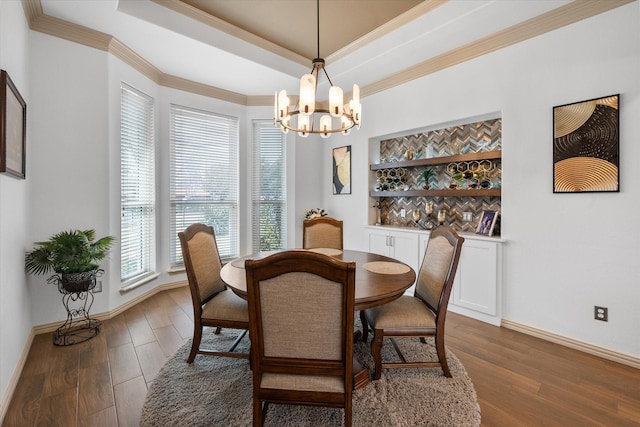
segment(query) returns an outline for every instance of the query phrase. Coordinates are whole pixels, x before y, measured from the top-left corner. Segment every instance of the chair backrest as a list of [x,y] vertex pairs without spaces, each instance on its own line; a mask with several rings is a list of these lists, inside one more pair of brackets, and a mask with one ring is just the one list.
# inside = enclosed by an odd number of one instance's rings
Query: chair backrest
[[343,221],[326,216],[324,217],[317,217],[303,222],[303,248],[307,249],[318,248],[330,248],[343,250]]
[[431,231],[426,250],[418,276],[416,286],[415,295],[424,301],[434,313],[439,314],[442,310],[446,311],[459,260],[464,238],[460,236],[451,227],[441,226]]
[[352,370],[355,289],[355,263],[341,261],[322,254],[303,251],[284,251],[259,260],[249,260],[245,262],[250,323],[250,335],[252,346],[252,367],[254,374],[254,385],[260,383],[261,375],[271,372],[305,375],[335,376],[344,378],[345,392],[353,387]]
[[220,272],[222,265],[218,250],[213,228],[204,224],[197,223],[191,225],[178,234],[180,241],[187,276],[196,314],[201,311],[201,305],[226,288],[220,277]]

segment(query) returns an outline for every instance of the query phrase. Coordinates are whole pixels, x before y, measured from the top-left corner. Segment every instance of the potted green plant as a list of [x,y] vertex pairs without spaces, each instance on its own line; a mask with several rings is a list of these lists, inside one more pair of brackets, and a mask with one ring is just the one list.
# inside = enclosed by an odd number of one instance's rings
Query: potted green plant
[[431,177],[435,176],[435,172],[432,168],[428,168],[421,172],[420,176],[421,180],[423,183],[423,189],[428,190],[429,188],[429,181]]
[[46,242],[36,242],[34,248],[25,254],[25,271],[34,275],[47,274],[52,271],[56,274],[49,277],[48,282],[58,284],[60,291],[73,292],[79,292],[89,290],[95,286],[95,277],[103,271],[99,269],[98,262],[106,257],[114,241],[114,237],[110,236],[103,237],[95,241],[95,230],[69,230],[52,235]]

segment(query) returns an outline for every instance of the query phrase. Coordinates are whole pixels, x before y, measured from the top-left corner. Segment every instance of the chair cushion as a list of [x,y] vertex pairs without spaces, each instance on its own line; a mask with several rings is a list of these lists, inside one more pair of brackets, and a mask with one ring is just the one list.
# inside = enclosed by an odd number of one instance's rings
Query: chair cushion
[[[303,358],[338,360],[342,359],[344,340],[341,329],[342,295],[342,285],[306,272],[289,272],[272,279],[263,280],[259,283],[264,345],[264,354],[270,357]],[[309,301],[314,303],[303,303]]]
[[225,285],[220,276],[220,271],[222,267],[218,252],[216,240],[212,234],[203,232],[199,232],[188,241],[188,245],[194,272],[202,299],[205,300],[212,295],[225,289]]
[[342,237],[340,229],[334,225],[323,223],[319,223],[313,225],[307,226],[306,235],[306,242],[304,242],[304,248],[327,248],[342,249]]
[[365,310],[365,315],[369,324],[375,329],[421,328],[436,328],[435,315],[424,303],[417,298],[410,296],[403,296],[398,299],[384,305],[370,309]]
[[264,373],[262,377],[261,386],[263,388],[308,391],[316,391],[342,393],[344,392],[344,382],[342,377],[330,376],[303,375],[268,373]]
[[202,318],[211,319],[217,319],[248,322],[249,321],[247,301],[244,300],[229,290],[226,290],[221,292],[203,306]]
[[416,286],[416,293],[433,307],[439,309],[438,305],[442,291],[445,285],[448,276],[448,272],[454,255],[454,248],[444,236],[438,236],[429,240],[425,256],[420,269]]

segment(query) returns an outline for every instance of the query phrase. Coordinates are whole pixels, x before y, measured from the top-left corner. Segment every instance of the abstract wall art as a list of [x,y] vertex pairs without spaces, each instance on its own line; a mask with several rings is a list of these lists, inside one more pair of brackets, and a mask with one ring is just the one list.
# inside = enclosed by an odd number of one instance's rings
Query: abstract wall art
[[606,192],[619,192],[619,94],[610,96],[553,107],[554,136],[553,145],[553,193]]
[[351,146],[344,146],[344,147],[333,148],[333,194],[351,194]]

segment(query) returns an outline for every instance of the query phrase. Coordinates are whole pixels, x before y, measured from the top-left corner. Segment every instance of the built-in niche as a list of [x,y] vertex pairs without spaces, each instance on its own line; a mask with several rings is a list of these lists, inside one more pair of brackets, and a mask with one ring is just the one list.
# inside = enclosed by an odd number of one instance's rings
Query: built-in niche
[[[403,227],[426,228],[433,226],[437,220],[437,213],[443,210],[446,216],[445,224],[449,225],[461,232],[475,232],[479,220],[484,210],[501,211],[501,196],[477,196],[464,191],[482,184],[486,188],[501,188],[501,157],[492,160],[452,162],[434,166],[402,167],[402,173],[397,168],[395,173],[404,175],[402,181],[397,183],[397,190],[407,190],[420,189],[423,182],[419,175],[427,168],[433,169],[434,176],[429,179],[431,190],[456,190],[449,195],[425,196],[406,196],[380,197],[380,218],[383,224]],[[496,118],[380,140],[380,163],[401,162],[412,159],[435,158],[483,152],[498,151],[502,150],[502,118]],[[378,190],[379,178],[373,175],[372,190]],[[428,218],[426,214],[428,203],[432,206],[434,213]],[[419,212],[419,216],[414,215],[414,211]]]

